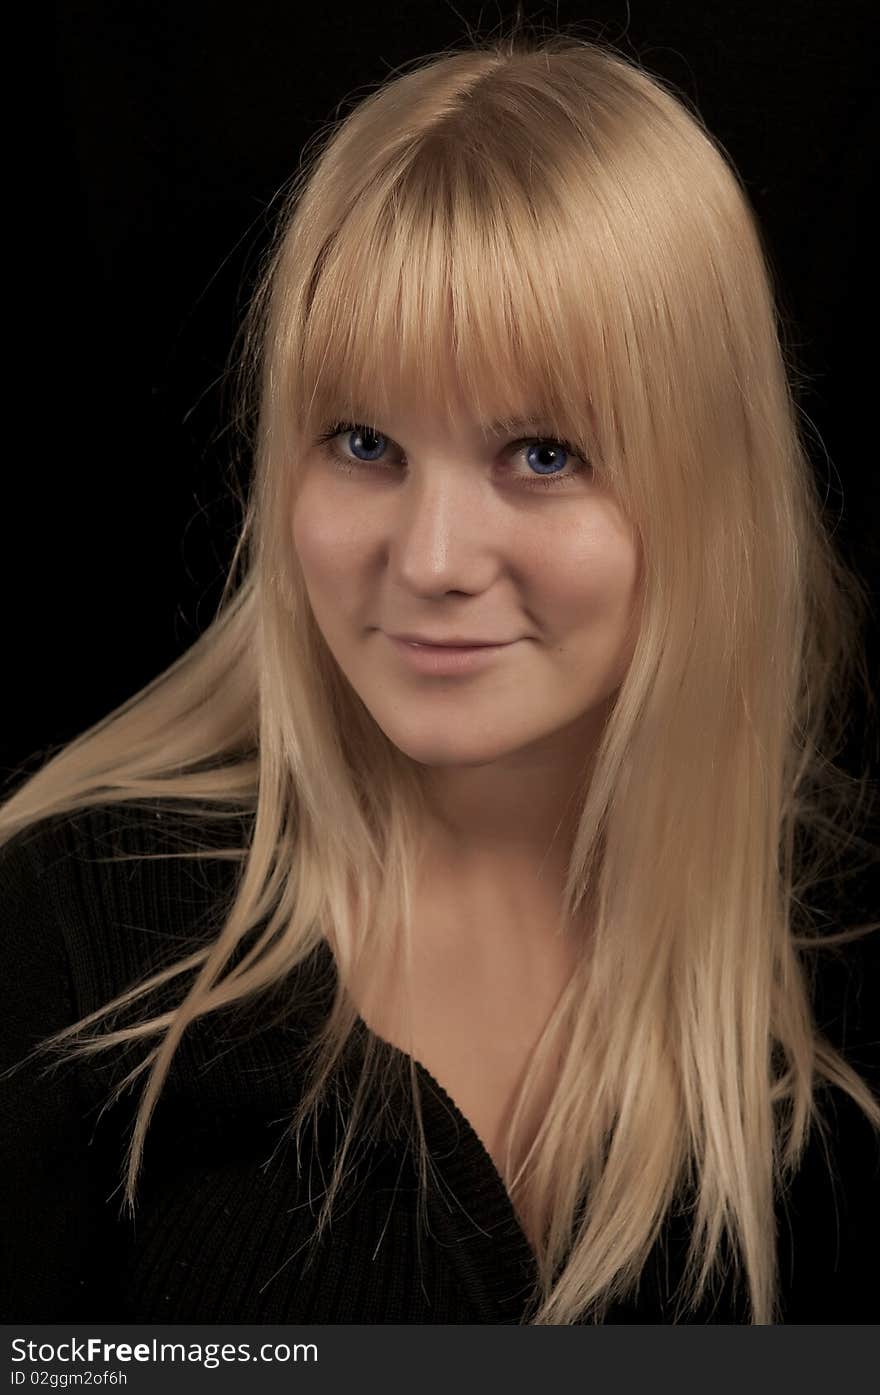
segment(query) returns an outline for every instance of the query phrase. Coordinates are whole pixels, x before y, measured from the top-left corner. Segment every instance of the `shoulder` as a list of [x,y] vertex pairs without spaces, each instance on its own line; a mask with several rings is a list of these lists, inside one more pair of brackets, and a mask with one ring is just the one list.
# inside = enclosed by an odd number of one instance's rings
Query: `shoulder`
[[45,849],[38,850],[37,843],[54,842],[50,831],[39,838],[33,826],[0,848],[0,982],[3,986],[2,1037],[4,1066],[16,1065],[41,1039],[70,1024],[77,1014],[67,949],[58,918],[48,894]]
[[851,1096],[838,1086],[823,1082],[815,1092],[820,1124],[813,1123],[802,1163],[779,1203],[778,1228],[781,1291],[784,1305],[783,1321],[789,1323],[818,1322],[847,1323],[880,1320],[880,1305],[873,1276],[880,1239],[880,1131]]
[[[815,1091],[816,1114],[801,1165],[783,1199],[780,1212],[781,1282],[789,1287],[789,1322],[880,1322],[880,1304],[872,1274],[880,1246],[880,1130],[845,1089],[826,1080],[818,1080]],[[817,948],[811,968],[812,1002],[817,1028],[857,1073],[876,1103],[880,1106],[880,931],[874,930],[848,942]],[[878,899],[873,881],[860,883],[855,903],[837,918],[836,928],[869,925],[877,921]]]
[[[162,807],[159,801],[143,801],[137,805],[99,806],[52,816],[21,831],[0,850],[3,952],[8,962],[43,955],[49,960],[66,959],[76,1010],[85,1016],[141,977],[182,958],[192,945],[204,945],[216,931],[216,919],[233,887],[236,862],[221,852],[235,848],[235,835],[196,827],[184,812]],[[201,847],[211,848],[222,855],[196,860],[175,855]]]
[[[155,1018],[179,1006],[205,955],[221,932],[234,899],[237,870],[242,864],[253,816],[239,815],[206,822],[186,808],[157,800],[122,806],[101,806],[53,817],[34,824],[0,850],[0,969],[17,1023],[9,1048],[22,1054],[45,1036],[106,1007],[109,1002],[157,974],[191,960],[188,966],[96,1025],[98,1033]],[[292,1061],[300,1045],[309,1041],[329,1004],[332,979],[327,957],[315,952],[278,987],[205,1014],[188,1026],[172,1065],[169,1090],[220,1100],[290,1092]],[[103,1089],[118,1082],[157,1037],[88,1057]],[[228,967],[236,965],[265,925],[263,920],[234,948]],[[195,860],[179,855],[199,849],[207,854]]]

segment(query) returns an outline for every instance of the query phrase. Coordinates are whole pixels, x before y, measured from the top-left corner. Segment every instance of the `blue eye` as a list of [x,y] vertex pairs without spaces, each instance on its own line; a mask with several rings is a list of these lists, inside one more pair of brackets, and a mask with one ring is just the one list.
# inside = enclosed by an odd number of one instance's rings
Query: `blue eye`
[[[527,463],[539,472],[532,477],[515,476],[516,482],[527,488],[558,488],[575,483],[580,475],[591,468],[586,458],[578,452],[570,442],[562,438],[535,436],[520,439],[509,443],[506,449],[520,451],[526,446]],[[317,437],[315,443],[317,447],[326,449],[337,468],[348,474],[354,473],[359,469],[388,471],[390,467],[381,460],[386,445],[391,439],[371,426],[344,422],[338,422]],[[347,456],[341,451],[337,439],[341,436],[353,437],[361,444],[349,445],[350,449],[364,451],[364,458]],[[575,461],[572,472],[566,475],[559,473],[559,451]],[[549,461],[544,458],[535,459],[533,452],[545,457],[548,449],[554,457]]]

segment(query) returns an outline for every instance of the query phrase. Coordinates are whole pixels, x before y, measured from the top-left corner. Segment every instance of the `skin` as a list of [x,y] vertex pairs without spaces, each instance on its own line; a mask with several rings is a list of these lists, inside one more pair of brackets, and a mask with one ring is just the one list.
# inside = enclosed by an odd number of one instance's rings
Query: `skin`
[[[637,632],[640,567],[639,541],[614,500],[573,453],[557,455],[557,473],[571,482],[549,489],[526,483],[540,478],[535,449],[556,439],[548,428],[486,434],[472,415],[455,422],[401,405],[392,419],[370,422],[385,446],[373,465],[363,459],[377,443],[342,432],[334,442],[350,474],[336,466],[326,446],[309,450],[292,515],[292,537],[316,620],[337,663],[389,740],[426,770],[431,808],[425,885],[442,890],[447,919],[488,964],[497,961],[498,936],[517,944],[524,982],[545,958],[574,831],[570,803],[587,770],[613,698],[629,666]],[[422,675],[406,664],[386,634],[403,631],[516,641],[478,672],[454,678]]]

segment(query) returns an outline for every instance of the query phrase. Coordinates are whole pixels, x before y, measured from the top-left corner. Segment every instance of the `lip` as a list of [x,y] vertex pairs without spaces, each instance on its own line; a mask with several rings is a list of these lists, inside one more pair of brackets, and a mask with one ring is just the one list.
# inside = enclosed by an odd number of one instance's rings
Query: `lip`
[[459,636],[453,636],[448,640],[434,641],[427,637],[408,632],[389,636],[398,640],[436,648],[501,647],[507,643],[502,641],[469,639]]
[[439,676],[465,674],[486,667],[501,653],[515,643],[459,646],[425,644],[402,639],[395,636],[387,636],[397,652],[416,671],[426,674]]

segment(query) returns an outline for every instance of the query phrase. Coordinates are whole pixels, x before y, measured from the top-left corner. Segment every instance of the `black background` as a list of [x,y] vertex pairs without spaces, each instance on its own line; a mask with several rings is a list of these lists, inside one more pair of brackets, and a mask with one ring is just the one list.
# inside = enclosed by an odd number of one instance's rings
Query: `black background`
[[[280,190],[293,173],[306,140],[403,63],[510,23],[514,5],[378,2],[303,8],[280,1],[149,3],[71,0],[56,9],[50,138],[32,231],[41,248],[33,302],[36,364],[29,436],[6,528],[14,682],[7,684],[2,778],[37,767],[46,755],[141,687],[190,645],[213,616],[240,513],[225,496],[227,470],[243,443],[230,428],[228,361]],[[874,145],[872,18],[867,4],[635,0],[627,4],[529,4],[524,17],[535,25],[578,24],[580,36],[607,40],[668,80],[693,101],[740,170],[767,237],[811,450],[839,550],[879,594],[880,564],[872,320],[863,328],[874,226],[868,214]],[[878,760],[878,739],[857,719],[848,760],[856,774]],[[876,616],[867,636],[872,665],[878,656]]]

